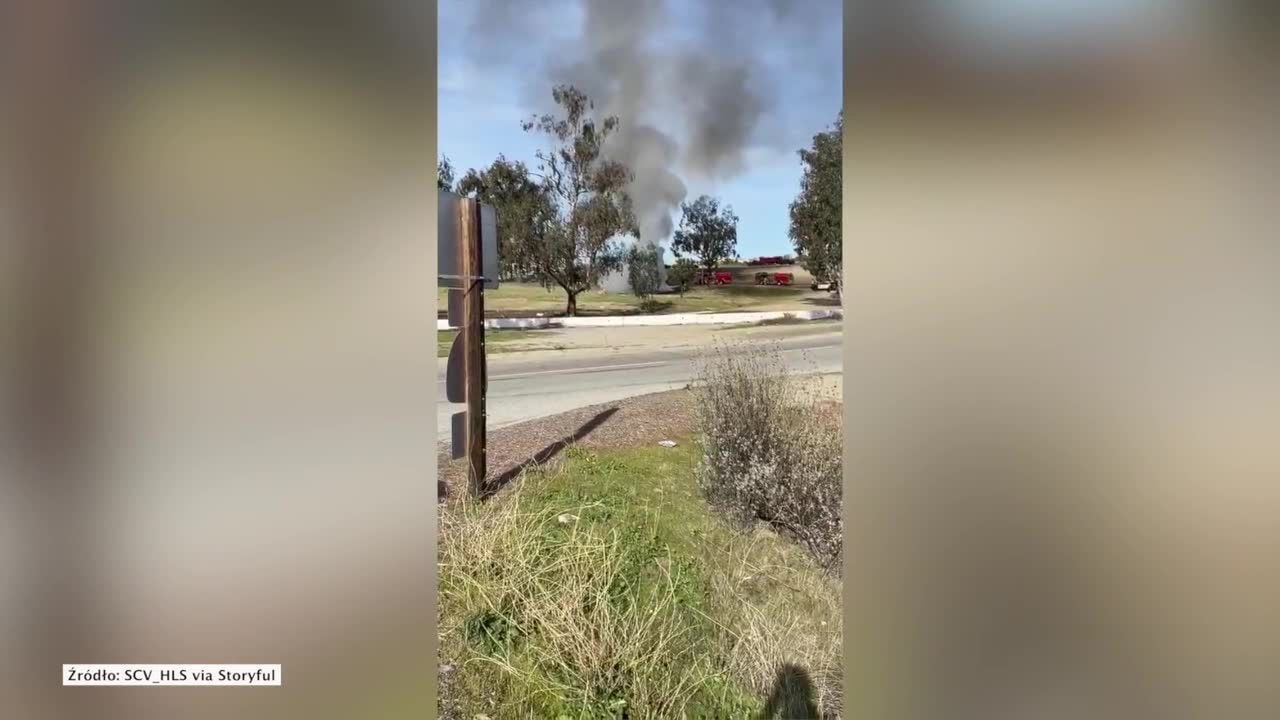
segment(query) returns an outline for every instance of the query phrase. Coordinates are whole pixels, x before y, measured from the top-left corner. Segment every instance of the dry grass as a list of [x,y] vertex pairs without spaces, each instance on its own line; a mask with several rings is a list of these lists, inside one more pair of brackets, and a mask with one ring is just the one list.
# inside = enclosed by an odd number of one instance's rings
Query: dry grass
[[717,616],[727,619],[725,655],[731,659],[730,673],[748,685],[757,697],[766,697],[773,689],[779,664],[785,663],[806,669],[814,682],[814,705],[833,716],[842,706],[842,671],[841,596],[835,580],[816,571],[796,547],[765,527],[757,527],[726,548],[725,567],[737,570],[715,574]]

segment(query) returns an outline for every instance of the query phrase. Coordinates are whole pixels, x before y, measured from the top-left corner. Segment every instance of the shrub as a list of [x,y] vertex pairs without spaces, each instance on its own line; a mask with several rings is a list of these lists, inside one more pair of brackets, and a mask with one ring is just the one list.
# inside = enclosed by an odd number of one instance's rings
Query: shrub
[[634,294],[643,301],[648,301],[654,293],[658,291],[661,280],[661,266],[657,249],[650,246],[641,246],[637,244],[630,249],[627,255],[628,281]]
[[787,375],[776,345],[720,345],[703,359],[695,388],[699,425],[704,440],[698,474],[700,487],[709,502],[743,525],[763,521],[804,545],[824,569],[833,570],[839,567],[842,550],[842,436],[829,413],[821,411],[818,395]]
[[697,265],[690,258],[680,258],[676,262],[669,270],[667,276],[667,282],[682,295],[686,292],[692,283],[698,271]]

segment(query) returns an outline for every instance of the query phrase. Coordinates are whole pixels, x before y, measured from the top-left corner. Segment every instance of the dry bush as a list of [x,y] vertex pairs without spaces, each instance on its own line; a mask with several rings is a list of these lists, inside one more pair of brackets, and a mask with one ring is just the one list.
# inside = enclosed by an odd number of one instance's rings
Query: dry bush
[[720,344],[703,358],[695,391],[704,449],[698,473],[699,483],[709,502],[745,526],[763,520],[805,546],[824,569],[838,569],[842,554],[842,432],[831,420],[811,382],[802,382],[787,374],[779,348],[772,344]]

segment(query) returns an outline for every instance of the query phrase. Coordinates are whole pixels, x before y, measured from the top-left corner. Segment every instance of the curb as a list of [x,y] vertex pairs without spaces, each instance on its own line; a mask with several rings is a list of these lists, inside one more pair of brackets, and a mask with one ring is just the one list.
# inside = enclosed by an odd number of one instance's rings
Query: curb
[[[729,313],[684,313],[661,315],[544,318],[487,318],[484,325],[488,329],[536,329],[580,327],[657,326],[688,325],[723,325],[742,324],[779,319],[789,316],[800,320],[814,320],[843,317],[843,309],[827,310],[739,312]],[[447,319],[437,319],[437,330],[446,330],[450,328]]]

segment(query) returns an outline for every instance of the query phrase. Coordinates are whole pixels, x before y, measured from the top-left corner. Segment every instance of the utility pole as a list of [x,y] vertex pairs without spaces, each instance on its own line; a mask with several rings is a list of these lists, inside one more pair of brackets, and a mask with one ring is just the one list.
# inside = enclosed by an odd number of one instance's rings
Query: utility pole
[[468,462],[468,485],[472,497],[478,497],[484,492],[487,469],[486,462],[486,434],[485,393],[487,385],[484,332],[484,289],[480,203],[473,199],[463,198],[458,202],[459,262],[460,274],[466,281],[463,297],[462,328],[457,342],[461,342],[466,407],[466,455]]

